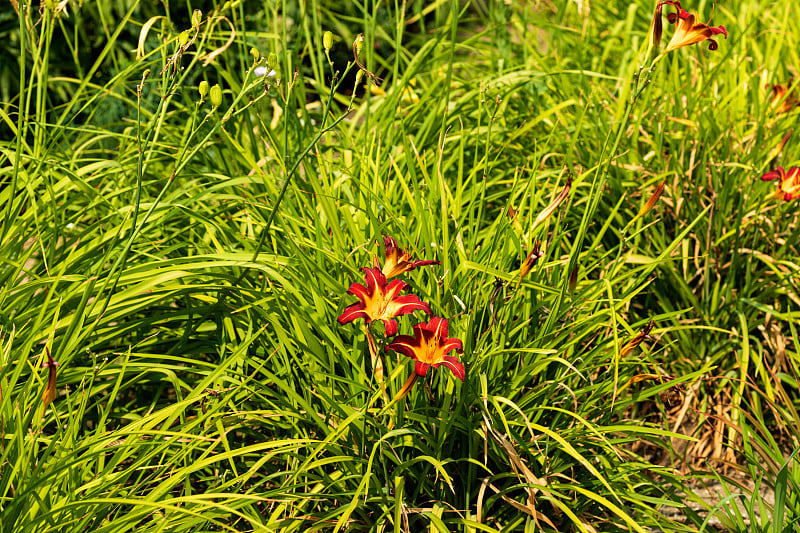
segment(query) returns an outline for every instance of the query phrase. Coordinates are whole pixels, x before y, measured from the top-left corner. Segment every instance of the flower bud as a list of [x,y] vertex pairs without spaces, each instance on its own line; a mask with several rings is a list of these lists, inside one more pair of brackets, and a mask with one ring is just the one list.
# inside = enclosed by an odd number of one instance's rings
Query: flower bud
[[647,201],[645,205],[641,208],[636,218],[643,216],[653,208],[657,202],[664,190],[666,182],[661,182],[656,188],[654,192]]
[[204,80],[199,83],[198,89],[201,99],[204,99],[207,94],[208,94],[209,90],[209,83]]
[[261,59],[260,53],[258,49],[254,47],[252,47],[249,52],[252,57],[254,58],[254,62],[258,63],[257,62]]
[[178,41],[180,46],[185,46],[189,41],[191,37],[190,31],[188,30],[184,30],[186,31],[181,32],[178,37]]
[[325,31],[323,35],[323,45],[326,52],[328,51],[332,48],[333,42],[333,35],[331,31]]
[[209,94],[210,101],[213,107],[219,107],[222,102],[222,90],[219,84],[216,84],[210,88],[210,96]]
[[196,8],[193,12],[191,19],[192,23],[193,28],[198,28],[202,20],[202,11]]
[[274,53],[270,53],[267,60],[267,64],[271,70],[273,70],[277,72],[278,63],[278,59],[276,54]]
[[364,75],[364,71],[359,69],[356,73],[354,88],[356,88],[360,85]]
[[355,42],[354,43],[354,49],[356,57],[357,58],[359,58],[364,47],[364,39],[363,34],[359,34],[356,38]]

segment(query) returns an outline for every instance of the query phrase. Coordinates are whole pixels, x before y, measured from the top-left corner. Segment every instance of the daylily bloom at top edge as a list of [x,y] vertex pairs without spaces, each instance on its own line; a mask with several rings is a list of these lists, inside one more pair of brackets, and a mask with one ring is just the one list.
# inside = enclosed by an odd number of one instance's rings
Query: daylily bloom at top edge
[[397,336],[386,348],[407,356],[415,360],[415,371],[417,375],[424,376],[429,367],[438,367],[442,365],[451,370],[456,377],[463,381],[465,377],[465,370],[463,365],[456,357],[447,355],[450,351],[455,350],[459,353],[463,352],[462,341],[456,338],[448,338],[448,320],[438,317],[432,317],[428,323],[421,323],[414,326],[414,336],[403,335]]
[[800,167],[791,167],[787,170],[784,170],[783,167],[778,167],[773,170],[764,174],[759,178],[763,181],[767,181],[780,180],[776,194],[777,196],[782,197],[786,202],[800,197]]
[[[440,261],[432,260],[411,260],[411,253],[400,248],[397,243],[393,238],[384,235],[385,260],[382,270],[387,279],[397,276],[405,272],[413,270],[419,266],[425,266],[429,265],[440,264]],[[377,257],[374,265],[377,267]]]
[[401,296],[400,292],[408,285],[399,279],[387,284],[386,276],[377,268],[364,268],[366,286],[354,282],[346,292],[357,297],[361,301],[347,307],[338,318],[339,324],[345,324],[359,318],[364,318],[367,324],[377,319],[384,323],[386,337],[397,335],[397,323],[394,318],[420,309],[431,315],[429,304],[421,301],[417,296],[410,294]]
[[650,338],[649,334],[652,330],[654,326],[654,321],[650,320],[642,329],[638,334],[622,347],[620,351],[620,358],[623,357],[629,353],[635,348],[639,346],[643,341]]
[[769,104],[770,109],[776,114],[787,113],[789,112],[800,104],[800,100],[795,95],[797,94],[792,94],[787,97],[786,95],[792,85],[788,85],[776,84],[766,87],[770,88],[772,93]]
[[676,13],[670,13],[667,17],[670,23],[676,24],[675,32],[664,53],[666,53],[685,46],[708,40],[710,50],[716,50],[719,46],[711,37],[722,34],[727,38],[727,31],[724,26],[713,27],[703,23],[695,23],[695,16],[682,9],[680,2],[676,0],[663,0],[657,4],[657,10],[664,5],[669,5],[676,8]]

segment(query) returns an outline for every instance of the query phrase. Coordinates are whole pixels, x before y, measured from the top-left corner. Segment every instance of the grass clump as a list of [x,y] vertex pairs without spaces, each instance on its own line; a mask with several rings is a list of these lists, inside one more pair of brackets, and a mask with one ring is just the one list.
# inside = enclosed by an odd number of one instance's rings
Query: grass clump
[[[795,205],[756,178],[778,176],[781,190],[792,190],[796,152],[791,136],[797,101],[788,79],[798,59],[783,16],[796,8],[787,0],[763,9],[745,0],[716,8],[712,23],[700,24],[712,6],[639,1],[622,5],[465,3],[353,4],[219,3],[205,12],[176,6],[47,3],[40,9],[20,4],[5,31],[16,50],[16,65],[0,69],[0,89],[9,95],[0,109],[1,255],[0,330],[0,508],[4,530],[357,531],[707,531],[714,516],[742,531],[754,520],[727,504],[745,499],[763,528],[792,528],[798,512],[795,499],[796,391],[797,218]],[[686,507],[698,476],[742,492],[708,513]],[[774,503],[761,503],[750,480],[774,489]]]

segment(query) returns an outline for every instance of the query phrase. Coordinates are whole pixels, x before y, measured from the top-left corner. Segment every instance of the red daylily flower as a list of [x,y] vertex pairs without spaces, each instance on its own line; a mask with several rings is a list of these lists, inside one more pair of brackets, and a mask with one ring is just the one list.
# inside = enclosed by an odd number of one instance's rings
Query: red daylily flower
[[800,104],[800,100],[795,96],[797,92],[787,97],[786,94],[791,89],[791,83],[790,86],[779,84],[766,87],[770,88],[772,93],[769,104],[771,110],[776,114],[787,113],[789,112]]
[[[440,264],[440,261],[430,260],[411,260],[411,253],[400,248],[397,243],[393,238],[384,235],[385,261],[381,272],[388,278],[395,277],[405,272],[413,270],[419,266],[424,266],[436,264]],[[375,261],[375,267],[378,268],[378,260],[376,256]]]
[[669,5],[676,8],[676,13],[670,13],[667,17],[669,22],[676,25],[675,32],[664,53],[669,52],[682,47],[687,46],[708,40],[710,50],[716,50],[719,44],[710,37],[721,34],[727,38],[727,31],[724,26],[713,27],[703,23],[695,23],[695,16],[682,9],[680,1],[675,0],[664,0],[659,2],[656,9],[660,10],[662,6]]
[[407,314],[419,309],[431,314],[430,308],[428,304],[419,300],[417,296],[410,294],[401,296],[400,292],[408,285],[399,279],[387,284],[386,276],[377,268],[364,268],[366,286],[354,282],[346,293],[359,297],[360,301],[347,307],[338,318],[339,324],[345,324],[359,318],[364,318],[367,324],[375,320],[381,320],[384,324],[386,336],[393,336],[397,334],[397,323],[393,318]]
[[455,350],[459,353],[463,352],[462,341],[456,338],[448,338],[448,320],[438,317],[432,317],[428,323],[421,323],[414,326],[414,336],[402,335],[397,337],[386,347],[415,360],[415,374],[423,377],[429,367],[438,367],[442,365],[451,370],[456,377],[463,381],[465,377],[465,370],[463,364],[454,356],[447,355],[450,351]]
[[782,166],[775,169],[766,173],[759,178],[763,181],[767,181],[780,180],[776,194],[777,196],[782,197],[786,202],[800,197],[800,167],[791,167],[785,171]]

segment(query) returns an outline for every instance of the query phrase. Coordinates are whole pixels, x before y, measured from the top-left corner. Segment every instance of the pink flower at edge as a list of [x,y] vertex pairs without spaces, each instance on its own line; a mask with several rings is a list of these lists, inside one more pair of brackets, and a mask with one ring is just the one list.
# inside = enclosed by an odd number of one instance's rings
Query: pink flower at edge
[[456,338],[448,338],[448,320],[438,317],[432,317],[428,323],[421,323],[414,326],[414,336],[402,335],[397,336],[386,348],[397,352],[415,360],[415,371],[417,375],[424,376],[429,367],[438,367],[442,365],[451,370],[456,377],[463,381],[465,377],[465,370],[463,365],[457,357],[446,355],[454,349],[458,354],[463,352],[462,341]]
[[412,294],[400,295],[401,291],[408,285],[404,282],[396,279],[387,284],[387,277],[377,268],[364,268],[366,286],[358,283],[353,283],[346,293],[356,296],[360,301],[348,306],[337,319],[341,325],[363,317],[368,325],[372,321],[378,320],[384,323],[386,337],[396,336],[398,327],[395,318],[402,315],[408,314],[416,310],[421,310],[430,315],[431,311],[429,305]]

